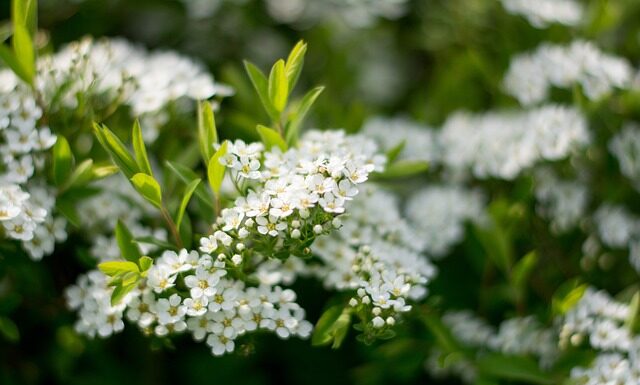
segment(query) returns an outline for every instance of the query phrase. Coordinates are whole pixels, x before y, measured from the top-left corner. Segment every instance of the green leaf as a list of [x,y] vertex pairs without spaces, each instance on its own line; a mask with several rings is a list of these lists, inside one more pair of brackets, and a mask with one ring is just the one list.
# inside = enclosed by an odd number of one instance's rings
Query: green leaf
[[327,345],[334,339],[334,335],[332,333],[334,324],[337,322],[345,308],[344,305],[339,304],[330,307],[323,312],[314,328],[311,340],[312,345],[315,346]]
[[115,163],[125,175],[129,180],[136,174],[140,172],[137,164],[125,146],[116,135],[105,126],[94,123],[94,132],[98,140],[110,156]]
[[511,381],[522,381],[535,384],[556,384],[559,382],[549,374],[542,371],[536,362],[529,358],[516,356],[509,356],[498,354],[488,354],[478,358],[477,365],[480,373],[486,376]]
[[139,193],[144,198],[157,208],[162,208],[162,195],[160,186],[156,180],[152,177],[148,175],[141,173],[136,173],[131,179],[132,184]]
[[207,171],[209,183],[212,189],[218,197],[223,180],[226,167],[219,162],[220,158],[226,155],[228,144],[226,140],[211,158],[208,163]]
[[268,81],[268,91],[269,99],[274,109],[280,114],[285,108],[288,100],[289,90],[288,82],[285,70],[285,62],[280,58],[273,66],[270,73]]
[[134,237],[124,223],[120,220],[118,220],[115,229],[115,236],[122,256],[125,260],[133,262],[137,262],[141,256],[141,253],[137,245],[134,240]]
[[270,128],[261,125],[257,125],[257,131],[262,141],[265,145],[266,149],[269,150],[275,146],[280,148],[283,152],[287,150],[287,144],[280,134],[276,131]]
[[198,104],[198,134],[200,150],[205,164],[210,159],[213,154],[213,145],[218,142],[217,132],[214,114],[210,103],[206,101],[203,101]]
[[351,322],[352,307],[345,307],[340,315],[336,321],[333,325],[332,329],[333,339],[332,349],[338,349],[342,344],[348,333]]
[[579,280],[575,279],[564,283],[554,294],[552,298],[552,310],[555,315],[564,315],[578,303],[588,288],[588,284],[581,284]]
[[629,306],[629,310],[628,317],[625,321],[625,325],[633,334],[637,330],[640,308],[640,292],[636,292],[633,296],[630,302]]
[[511,275],[513,285],[517,288],[521,289],[526,287],[527,280],[531,273],[538,263],[539,259],[536,251],[534,250],[525,255],[513,268]]
[[137,281],[126,285],[121,284],[115,287],[111,297],[111,305],[114,306],[118,304],[127,294],[137,287],[138,284]]
[[140,271],[137,264],[133,262],[129,261],[106,261],[108,262],[103,262],[98,265],[99,270],[109,277],[113,277],[129,272],[137,273]]
[[[200,179],[192,170],[180,164],[171,161],[167,161],[166,164],[169,169],[184,183],[188,185],[197,179]],[[210,193],[208,193],[204,185],[198,185],[195,191],[195,195],[199,200],[210,208],[214,208],[211,198]]]
[[429,167],[428,163],[424,161],[408,160],[400,160],[393,163],[389,164],[383,172],[376,173],[372,174],[375,179],[395,179],[412,177],[426,172]]
[[21,64],[16,56],[12,50],[4,44],[0,44],[0,59],[21,79],[26,83],[29,84],[31,83],[31,79],[28,73],[23,69]]
[[54,182],[57,186],[61,186],[67,179],[72,172],[73,162],[73,156],[66,137],[59,135],[53,148],[53,176]]
[[279,114],[274,108],[271,103],[269,95],[268,85],[268,81],[265,75],[255,65],[248,61],[244,61],[244,65],[247,73],[257,93],[262,104],[270,118],[276,122],[279,118]]
[[12,343],[19,342],[20,338],[19,330],[14,322],[10,319],[6,317],[0,317],[0,332],[4,337],[8,341]]
[[405,147],[406,143],[405,139],[389,150],[386,152],[387,162],[391,163],[395,162]]
[[287,59],[285,67],[285,71],[288,83],[288,88],[290,92],[294,89],[304,64],[304,59],[307,49],[307,44],[301,40],[294,47],[291,51]]
[[153,264],[153,259],[147,256],[143,256],[138,260],[138,264],[141,272],[145,272],[148,271]]
[[37,0],[12,0],[12,21],[14,25],[20,25],[25,27],[31,36],[35,36],[37,29]]
[[78,186],[82,186],[88,184],[92,180],[93,176],[92,168],[93,166],[93,159],[86,159],[77,166],[66,180],[60,190],[65,190],[70,187]]
[[296,144],[301,125],[305,117],[317,98],[323,91],[325,87],[319,86],[321,87],[316,87],[306,93],[295,112],[291,117],[287,125],[285,132],[285,136],[286,142],[290,145]]
[[178,211],[176,223],[177,228],[180,228],[181,223],[186,209],[192,195],[202,180],[198,178],[189,183],[185,189],[185,191]]
[[133,126],[132,133],[132,137],[134,152],[138,169],[142,172],[148,175],[153,176],[153,174],[150,163],[148,157],[145,144],[143,139],[141,127],[138,119],[136,119]]
[[95,165],[92,169],[92,180],[105,178],[118,172],[119,168],[117,166],[109,165]]
[[35,52],[32,39],[25,25],[14,25],[14,32],[12,40],[13,49],[17,60],[27,77],[27,83],[32,86],[35,75]]

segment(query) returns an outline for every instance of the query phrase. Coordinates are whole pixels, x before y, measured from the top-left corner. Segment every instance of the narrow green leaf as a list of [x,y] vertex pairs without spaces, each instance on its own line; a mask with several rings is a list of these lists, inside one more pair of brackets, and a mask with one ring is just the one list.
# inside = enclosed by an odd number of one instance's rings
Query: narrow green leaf
[[97,179],[101,179],[117,173],[119,169],[117,166],[109,165],[96,165],[91,169],[92,175],[92,180]]
[[206,164],[213,154],[213,145],[218,142],[217,132],[214,114],[211,105],[208,101],[203,101],[198,104],[198,132],[200,151]]
[[199,185],[202,180],[198,178],[189,183],[186,188],[179,208],[177,216],[176,225],[179,229],[181,224],[185,211],[193,193]]
[[126,285],[121,284],[115,287],[111,297],[111,305],[114,306],[118,304],[127,294],[137,287],[137,282],[133,282]]
[[143,198],[144,198],[157,208],[162,208],[162,195],[160,186],[156,180],[152,177],[148,175],[141,173],[137,173],[130,179],[133,185]]
[[352,307],[345,307],[336,321],[333,325],[331,333],[333,336],[333,340],[332,349],[339,349],[347,335],[350,328],[351,322]]
[[143,256],[138,260],[138,264],[141,272],[146,272],[153,264],[153,259],[147,256]]
[[54,182],[57,186],[61,186],[67,179],[72,172],[73,162],[73,156],[68,142],[65,137],[60,135],[59,135],[53,148],[53,176]]
[[130,261],[106,261],[108,262],[103,262],[98,265],[99,270],[103,272],[106,275],[112,277],[129,272],[137,273],[140,271],[137,264]]
[[301,40],[294,47],[291,51],[287,59],[285,67],[285,71],[288,82],[288,88],[290,92],[294,89],[304,64],[304,60],[307,49],[307,44]]
[[407,141],[403,140],[395,146],[386,152],[387,162],[392,163],[396,161],[403,150],[405,148],[406,142]]
[[134,240],[134,237],[124,223],[120,220],[118,220],[115,229],[115,236],[122,256],[125,260],[133,262],[137,262],[141,257],[141,253],[137,245]]
[[625,321],[625,325],[633,334],[637,330],[640,308],[640,292],[636,292],[632,298],[630,302],[629,307],[628,317]]
[[[184,183],[188,185],[197,179],[200,179],[192,170],[180,164],[171,161],[167,161],[166,164],[169,169]],[[207,190],[204,185],[198,185],[195,191],[195,194],[199,201],[205,204],[210,208],[214,208],[211,198],[210,194]]]
[[226,155],[228,144],[226,140],[211,158],[209,161],[207,171],[209,183],[216,196],[218,196],[220,191],[226,167],[219,162],[220,158]]
[[267,149],[268,150],[275,146],[280,148],[283,152],[287,150],[287,144],[280,134],[276,131],[270,128],[261,125],[257,125],[257,131],[260,136],[262,141]]
[[35,75],[35,51],[32,39],[30,36],[26,26],[17,24],[19,25],[14,25],[14,32],[12,40],[13,50],[14,50],[17,61],[27,77],[27,83],[32,85]]
[[582,283],[576,279],[564,283],[554,294],[552,298],[552,310],[555,315],[564,315],[578,303],[588,288],[588,285]]
[[518,261],[513,268],[511,275],[512,279],[512,283],[514,287],[518,289],[522,289],[526,286],[527,280],[533,270],[537,264],[539,259],[537,254],[535,250],[525,255],[522,259]]
[[96,137],[115,163],[125,175],[129,179],[141,171],[132,156],[118,137],[105,126],[94,123],[94,130]]
[[271,103],[269,96],[268,85],[268,81],[266,77],[258,67],[248,61],[244,61],[244,65],[247,73],[257,93],[262,104],[270,118],[275,121],[278,120],[279,116],[278,112],[274,108]]
[[334,337],[331,333],[333,326],[341,315],[345,305],[334,305],[325,310],[315,325],[311,339],[312,346],[316,346],[327,345],[332,341]]
[[15,323],[10,319],[6,317],[0,317],[0,332],[8,342],[15,343],[20,340],[20,335],[19,330]]
[[299,131],[303,121],[311,107],[315,102],[318,97],[323,91],[325,87],[319,86],[321,87],[316,87],[307,92],[300,102],[299,106],[295,112],[291,117],[287,125],[285,135],[286,142],[290,145],[296,144],[299,133]]
[[428,163],[424,161],[406,160],[399,160],[390,164],[389,164],[383,172],[372,174],[377,179],[395,179],[413,177],[425,173],[429,167]]
[[28,73],[23,69],[21,64],[12,50],[4,44],[0,44],[0,59],[21,79],[26,83],[30,85],[30,77]]
[[138,119],[136,119],[133,126],[132,131],[132,137],[134,152],[138,169],[142,172],[148,175],[153,176],[153,174],[150,163],[148,157],[145,144],[143,139],[141,127]]
[[270,73],[268,81],[268,93],[271,104],[276,111],[280,113],[285,109],[289,93],[288,81],[285,70],[285,62],[280,58],[273,66]]
[[[77,187],[85,185],[90,182],[93,176],[92,170],[93,164],[93,159],[87,159],[82,162],[75,168],[71,174],[64,182],[60,189],[65,190],[71,187]],[[54,168],[55,166],[55,156],[54,158]]]

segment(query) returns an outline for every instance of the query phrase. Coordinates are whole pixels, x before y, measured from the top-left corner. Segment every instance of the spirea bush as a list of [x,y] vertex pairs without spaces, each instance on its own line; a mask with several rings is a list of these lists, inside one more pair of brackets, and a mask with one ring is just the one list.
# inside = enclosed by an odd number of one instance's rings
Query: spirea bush
[[[307,0],[148,1],[141,9],[117,0],[11,0],[10,22],[0,26],[0,332],[8,344],[1,346],[0,383],[203,383],[218,375],[221,382],[502,384],[640,385],[640,71],[640,4],[627,0],[493,0],[489,1]],[[90,14],[106,15],[92,27]],[[138,19],[127,28],[131,11]],[[217,368],[202,376],[200,368]]]

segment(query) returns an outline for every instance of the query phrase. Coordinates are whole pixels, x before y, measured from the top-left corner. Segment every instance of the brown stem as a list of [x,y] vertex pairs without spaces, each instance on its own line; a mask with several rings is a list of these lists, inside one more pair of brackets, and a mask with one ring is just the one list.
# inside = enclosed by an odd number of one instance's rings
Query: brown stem
[[183,247],[183,243],[180,236],[179,232],[174,222],[165,207],[162,207],[161,210],[162,215],[168,226],[172,235],[175,240],[178,247],[178,248],[182,248]]

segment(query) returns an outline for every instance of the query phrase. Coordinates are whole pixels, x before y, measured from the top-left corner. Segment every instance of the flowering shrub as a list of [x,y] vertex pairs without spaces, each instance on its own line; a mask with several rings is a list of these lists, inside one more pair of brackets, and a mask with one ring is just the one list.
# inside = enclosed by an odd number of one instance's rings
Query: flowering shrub
[[206,383],[214,376],[219,383],[314,383],[561,384],[565,385],[640,384],[640,206],[640,70],[640,6],[629,0],[497,0],[493,1],[329,0],[150,0],[136,4],[114,0],[11,0],[10,23],[0,25],[0,338],[0,383]]

